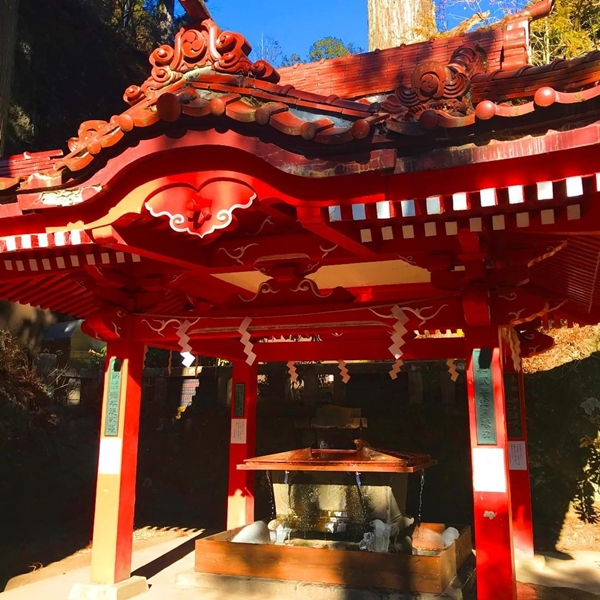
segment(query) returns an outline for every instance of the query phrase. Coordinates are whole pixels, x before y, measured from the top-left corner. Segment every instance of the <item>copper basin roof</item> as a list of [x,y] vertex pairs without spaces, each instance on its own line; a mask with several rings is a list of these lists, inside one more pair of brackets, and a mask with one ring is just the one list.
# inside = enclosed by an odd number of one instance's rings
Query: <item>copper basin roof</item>
[[237,466],[238,470],[275,470],[298,471],[365,472],[413,473],[435,465],[437,461],[433,460],[429,455],[394,451],[384,451],[358,444],[356,449],[324,449],[306,448],[248,459],[244,463]]

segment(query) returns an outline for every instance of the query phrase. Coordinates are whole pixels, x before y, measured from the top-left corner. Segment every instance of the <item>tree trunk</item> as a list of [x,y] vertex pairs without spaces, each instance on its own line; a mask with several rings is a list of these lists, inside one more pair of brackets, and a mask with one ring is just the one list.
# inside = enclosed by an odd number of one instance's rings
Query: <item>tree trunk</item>
[[6,136],[6,131],[8,112],[11,99],[12,82],[17,36],[18,12],[18,0],[0,0],[0,89],[0,157],[2,154]]
[[435,22],[435,16],[433,0],[368,0],[369,50],[384,49],[426,40],[436,31]]
[[158,4],[157,8],[158,12],[158,18],[161,40],[164,43],[172,43],[174,32],[174,8],[175,0],[161,0]]

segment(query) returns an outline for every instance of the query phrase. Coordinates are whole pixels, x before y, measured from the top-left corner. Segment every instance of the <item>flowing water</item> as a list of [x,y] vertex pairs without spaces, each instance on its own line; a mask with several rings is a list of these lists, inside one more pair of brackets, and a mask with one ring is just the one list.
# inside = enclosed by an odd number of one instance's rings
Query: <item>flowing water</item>
[[386,523],[391,523],[391,514],[392,492],[392,486],[393,480],[391,475],[390,474],[387,492],[387,518]]
[[361,473],[357,471],[355,474],[358,494],[361,507],[362,511],[362,517],[365,524],[367,519],[368,514],[368,510],[367,503],[362,490]]
[[270,471],[266,470],[266,476],[269,488],[269,493],[270,491],[269,497],[271,512],[271,519],[275,519],[277,515],[276,514],[276,508],[275,503],[274,490],[271,478]]
[[284,482],[288,487],[288,504],[291,508],[292,504],[292,490],[291,485],[289,479],[289,471],[286,470],[284,474]]
[[423,493],[425,478],[425,470],[421,470],[420,489],[419,500],[418,515],[418,519],[417,523],[421,524],[422,520],[422,513],[423,497]]

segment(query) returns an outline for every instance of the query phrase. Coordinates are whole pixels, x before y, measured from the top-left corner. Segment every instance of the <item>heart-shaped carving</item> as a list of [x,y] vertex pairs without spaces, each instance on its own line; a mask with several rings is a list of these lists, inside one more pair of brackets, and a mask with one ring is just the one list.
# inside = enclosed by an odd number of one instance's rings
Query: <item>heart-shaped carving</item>
[[221,179],[207,182],[198,189],[188,183],[177,183],[164,187],[146,200],[145,207],[153,217],[168,217],[170,226],[173,230],[198,236],[202,238],[212,233],[216,230],[228,227],[232,223],[234,209],[248,209],[256,197],[254,190],[244,183],[235,180]]

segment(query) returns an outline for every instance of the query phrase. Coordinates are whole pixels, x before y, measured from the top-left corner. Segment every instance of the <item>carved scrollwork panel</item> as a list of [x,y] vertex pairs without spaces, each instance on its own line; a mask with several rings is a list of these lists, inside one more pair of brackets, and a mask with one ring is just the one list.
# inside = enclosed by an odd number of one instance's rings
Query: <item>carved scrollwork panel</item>
[[225,179],[209,181],[198,189],[188,183],[175,183],[161,189],[147,199],[144,205],[151,215],[155,217],[168,217],[170,226],[174,231],[183,232],[203,238],[217,230],[226,228],[231,224],[234,218],[233,211],[249,208],[257,197],[254,190],[242,182]]
[[485,54],[479,46],[465,45],[456,50],[449,63],[445,65],[437,61],[428,61],[418,65],[412,74],[410,87],[401,86],[383,102],[382,109],[388,111],[396,121],[414,121],[426,110],[440,111],[455,116],[465,116],[474,112],[474,108],[469,97],[471,78],[474,74],[484,72],[487,68]]
[[205,20],[199,25],[182,29],[176,34],[173,46],[164,44],[155,49],[150,56],[149,61],[152,67],[151,75],[141,86],[133,85],[127,88],[124,95],[124,100],[133,106],[145,98],[153,97],[160,89],[179,80],[189,71],[201,67],[211,67],[214,71],[226,74],[240,74],[246,76],[251,76],[276,83],[279,79],[279,74],[270,64],[263,60],[253,62],[248,56],[251,51],[251,46],[242,34],[231,32],[222,32],[212,20]]

